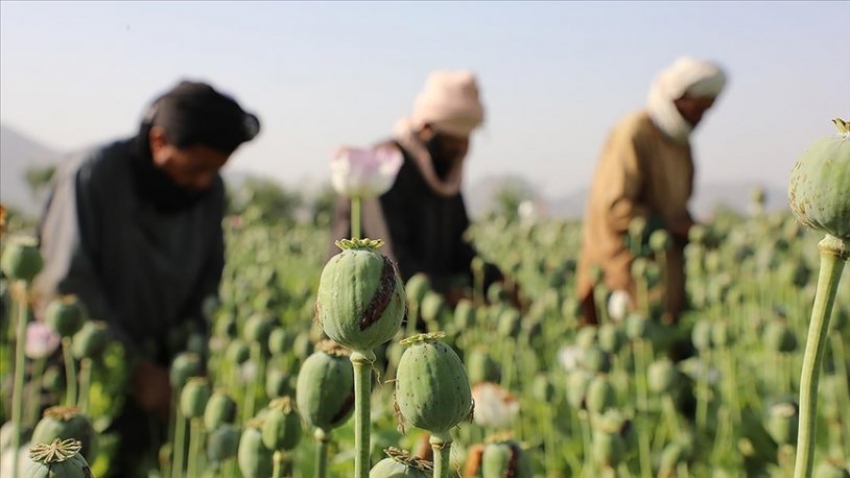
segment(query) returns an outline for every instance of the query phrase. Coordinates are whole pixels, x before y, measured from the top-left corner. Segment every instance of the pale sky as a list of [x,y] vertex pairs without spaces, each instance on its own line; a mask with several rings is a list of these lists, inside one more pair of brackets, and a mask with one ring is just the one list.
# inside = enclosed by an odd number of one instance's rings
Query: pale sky
[[329,154],[338,144],[367,145],[387,137],[395,121],[407,115],[430,70],[441,68],[469,68],[478,74],[488,124],[473,140],[466,185],[488,174],[518,173],[526,176],[539,190],[554,197],[589,184],[596,156],[611,125],[622,115],[642,106],[653,75],[683,54],[718,60],[729,72],[728,88],[693,137],[699,182],[723,180],[755,180],[784,188],[796,157],[815,139],[835,132],[830,118],[850,116],[850,51],[847,34],[850,24],[850,3],[846,2],[493,2],[159,2],[16,2],[0,1],[0,121],[56,149],[69,150],[132,134],[148,101],[183,78],[202,79],[231,94],[260,117],[264,128],[258,140],[238,150],[228,168],[257,172],[291,184],[327,181]]

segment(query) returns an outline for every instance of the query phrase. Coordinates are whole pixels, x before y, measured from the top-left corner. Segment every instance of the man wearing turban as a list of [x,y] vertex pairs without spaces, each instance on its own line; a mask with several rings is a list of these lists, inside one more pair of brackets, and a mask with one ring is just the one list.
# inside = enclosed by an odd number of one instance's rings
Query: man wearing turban
[[[415,100],[412,114],[397,124],[392,139],[378,146],[396,148],[403,155],[403,162],[392,188],[375,201],[364,202],[362,209],[362,229],[364,236],[383,239],[384,250],[397,261],[402,278],[405,282],[416,273],[426,273],[434,290],[443,294],[451,304],[464,294],[460,292],[472,284],[471,263],[477,253],[473,245],[462,237],[470,225],[461,188],[465,161],[472,133],[484,122],[484,108],[480,100],[477,80],[470,71],[434,71],[427,79],[424,89]],[[350,200],[341,196],[336,204],[332,227],[332,241],[350,236]],[[485,264],[485,287],[504,278],[493,264]],[[340,252],[332,243],[328,255]]]
[[631,272],[635,249],[627,246],[628,228],[633,219],[642,217],[650,230],[665,229],[670,233],[672,245],[666,254],[665,268],[662,272],[663,282],[658,289],[665,321],[676,321],[685,307],[684,249],[693,220],[688,210],[688,203],[693,191],[694,167],[690,141],[691,134],[724,88],[727,79],[724,71],[714,63],[684,56],[659,73],[651,86],[646,107],[623,118],[612,129],[599,156],[584,219],[577,285],[577,291],[584,307],[584,323],[598,323],[598,307],[607,307],[607,303],[594,303],[592,268],[596,266],[602,269],[604,286],[610,291],[625,291],[635,306],[636,284]]
[[64,161],[58,170],[37,232],[45,266],[35,282],[36,313],[42,316],[51,299],[72,293],[82,301],[91,320],[106,321],[114,338],[123,345],[129,374],[129,388],[123,410],[111,426],[120,436],[120,445],[111,470],[123,477],[137,476],[139,459],[159,451],[150,444],[164,437],[150,435],[150,421],[158,422],[160,432],[167,430],[171,393],[168,368],[173,357],[184,350],[189,332],[206,333],[206,322],[202,312],[203,300],[217,296],[224,263],[224,243],[222,223],[225,212],[225,189],[219,171],[239,146],[259,134],[259,119],[244,110],[232,99],[205,83],[183,81],[155,100],[146,112],[137,135],[100,146]]

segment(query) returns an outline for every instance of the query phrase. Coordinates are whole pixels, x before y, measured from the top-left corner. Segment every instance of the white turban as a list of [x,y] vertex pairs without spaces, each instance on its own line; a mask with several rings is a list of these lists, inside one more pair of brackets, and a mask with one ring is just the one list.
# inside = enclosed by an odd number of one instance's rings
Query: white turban
[[686,141],[693,129],[681,116],[673,102],[685,95],[696,97],[717,97],[722,91],[725,86],[727,79],[725,72],[715,63],[690,57],[683,57],[678,59],[671,65],[660,72],[656,77],[650,89],[647,107],[653,122],[667,134],[677,140]]
[[410,120],[417,128],[429,122],[437,130],[453,136],[462,137],[468,137],[484,121],[484,109],[479,97],[479,91],[475,75],[468,70],[452,71],[441,70],[431,73],[427,79],[423,90],[415,99],[413,112]]

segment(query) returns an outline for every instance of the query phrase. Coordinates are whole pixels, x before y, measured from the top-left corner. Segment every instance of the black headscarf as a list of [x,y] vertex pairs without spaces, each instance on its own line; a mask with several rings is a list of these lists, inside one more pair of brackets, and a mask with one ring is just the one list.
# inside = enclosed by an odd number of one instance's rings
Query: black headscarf
[[202,145],[229,155],[240,145],[255,138],[260,130],[260,122],[256,116],[243,110],[232,98],[217,91],[210,85],[198,82],[181,81],[178,85],[155,100],[145,115],[136,142],[136,157],[134,162],[136,183],[142,197],[152,202],[157,209],[164,212],[176,212],[191,206],[206,195],[207,191],[191,191],[177,185],[153,163],[149,137],[151,129],[156,125],[164,129],[167,140],[179,149]]

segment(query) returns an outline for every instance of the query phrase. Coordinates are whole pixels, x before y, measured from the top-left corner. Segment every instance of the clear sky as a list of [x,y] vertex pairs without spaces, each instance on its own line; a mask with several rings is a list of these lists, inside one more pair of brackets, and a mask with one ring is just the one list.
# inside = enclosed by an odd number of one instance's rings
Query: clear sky
[[649,85],[656,72],[684,54],[718,60],[729,70],[728,89],[693,137],[700,181],[753,180],[784,187],[794,160],[813,139],[834,132],[831,117],[850,117],[850,2],[507,2],[199,2],[14,2],[0,1],[0,121],[61,151],[132,134],[147,102],[182,78],[203,79],[234,95],[247,109],[256,111],[264,124],[260,138],[237,152],[228,168],[261,172],[289,184],[327,180],[329,153],[340,143],[364,145],[386,138],[396,120],[407,114],[429,71],[438,68],[469,68],[478,73],[488,116],[486,127],[474,138],[466,184],[491,173],[520,173],[548,195],[566,194],[589,183],[596,156],[608,130],[618,117],[643,105]]

